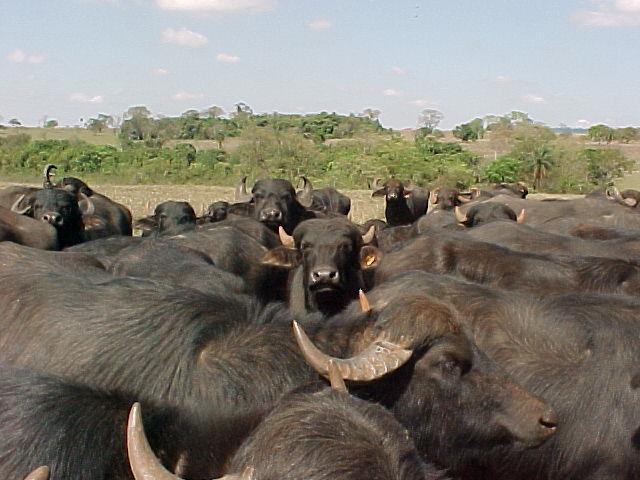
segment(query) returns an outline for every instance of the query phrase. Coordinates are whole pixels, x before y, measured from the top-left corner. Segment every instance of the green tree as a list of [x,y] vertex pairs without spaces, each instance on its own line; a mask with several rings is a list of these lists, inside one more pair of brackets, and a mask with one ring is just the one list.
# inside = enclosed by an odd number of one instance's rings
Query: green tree
[[539,144],[524,156],[523,161],[523,165],[525,172],[531,174],[533,178],[534,189],[539,190],[542,182],[554,165],[553,153],[548,144]]
[[150,139],[152,136],[153,122],[151,118],[151,113],[146,106],[134,106],[129,108],[125,114],[125,119],[121,128],[121,137],[127,140],[141,140]]
[[57,120],[53,119],[50,119],[46,121],[44,125],[45,128],[53,128],[58,127],[59,124]]
[[615,138],[620,141],[624,143],[629,143],[629,142],[638,138],[638,129],[631,127],[624,127],[626,128],[617,129],[615,133]]
[[485,181],[492,183],[508,182],[511,183],[518,181],[519,177],[519,173],[522,167],[521,162],[513,157],[507,155],[500,157],[487,165],[484,170],[483,176]]
[[225,113],[223,108],[214,105],[214,106],[209,107],[206,111],[207,114],[209,118],[214,119],[221,117]]
[[16,118],[11,118],[8,123],[11,126],[20,126],[23,124]]
[[615,133],[614,129],[606,125],[602,124],[591,126],[588,130],[587,135],[591,140],[600,143],[604,142],[609,143],[614,139]]
[[424,109],[421,113],[418,120],[419,125],[427,129],[431,133],[435,129],[436,129],[440,122],[444,117],[443,113],[435,109]]

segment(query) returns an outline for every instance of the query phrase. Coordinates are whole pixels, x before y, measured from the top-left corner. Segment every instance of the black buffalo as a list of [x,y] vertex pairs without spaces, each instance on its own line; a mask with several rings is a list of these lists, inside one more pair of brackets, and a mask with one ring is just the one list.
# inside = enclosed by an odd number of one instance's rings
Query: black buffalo
[[58,188],[61,188],[70,192],[79,197],[83,195],[90,198],[94,207],[93,214],[84,216],[85,230],[85,237],[89,240],[115,235],[121,235],[128,236],[132,235],[132,218],[130,210],[125,206],[95,191],[91,188],[83,181],[74,177],[64,177],[61,181],[54,185]]
[[454,211],[457,221],[466,227],[475,227],[490,222],[502,220],[513,221],[520,224],[525,222],[525,209],[521,210],[519,216],[509,207],[505,205],[496,203],[473,203],[464,213],[459,207],[455,207]]
[[196,228],[196,215],[194,209],[188,202],[182,201],[166,201],[159,204],[155,207],[153,215],[143,218],[136,222],[136,227],[142,229],[142,236],[166,236],[179,234]]
[[[190,413],[190,428],[215,424],[222,432],[221,417],[234,427],[220,443],[208,445],[216,451],[207,457],[186,450],[183,460],[197,479],[217,474],[240,441],[285,392],[317,377],[300,355],[291,331],[291,313],[280,305],[263,306],[247,297],[216,293],[208,294],[155,282],[121,279],[91,284],[73,277],[13,268],[0,272],[3,289],[0,306],[5,313],[0,320],[0,362],[41,369],[102,388],[129,392],[143,402],[165,402]],[[355,395],[384,405],[409,429],[419,451],[430,459],[432,450],[438,448],[438,466],[462,468],[476,462],[498,445],[522,448],[538,445],[554,433],[554,417],[548,406],[512,383],[461,333],[456,321],[442,304],[399,296],[380,312],[348,312],[328,323],[324,319],[299,317],[320,349],[346,360],[338,361],[358,383],[351,386]],[[32,291],[47,292],[46,296],[30,297]]]
[[83,204],[82,210],[75,195],[59,188],[44,188],[18,198],[11,209],[15,212],[46,223],[54,227],[57,233],[59,249],[80,243],[85,240],[83,216],[92,214],[94,209],[92,202],[87,199]]
[[[318,480],[337,478],[349,480],[439,480],[445,477],[432,466],[424,463],[405,430],[390,413],[380,406],[358,399],[347,394],[311,386],[287,395],[272,410],[243,444],[230,463],[228,471],[243,479],[264,480],[272,479],[293,480],[305,479]],[[142,429],[138,411],[133,409],[129,429],[129,442],[133,469],[138,479],[179,480],[179,476],[161,471],[162,466],[146,448],[147,442]]]
[[640,354],[637,326],[640,321],[640,300],[631,297],[584,294],[533,296],[516,292],[504,292],[460,281],[448,276],[412,271],[381,285],[368,294],[372,309],[383,309],[395,297],[411,293],[444,303],[455,311],[465,331],[475,339],[481,349],[526,388],[542,397],[557,411],[558,432],[538,448],[500,454],[499,449],[474,470],[463,472],[462,478],[543,480],[582,479],[633,480],[640,475],[640,459],[638,455],[640,376],[636,359]]
[[[351,206],[351,199],[332,187],[325,187],[320,189],[312,189],[312,203],[308,208],[313,211],[317,211],[328,214],[338,214],[346,216],[350,212]],[[304,184],[303,190],[297,192],[298,197],[304,197],[311,186],[310,182],[306,177],[302,176]]]
[[343,218],[307,220],[294,229],[292,238],[282,233],[284,246],[270,250],[263,259],[263,264],[292,269],[290,284],[290,306],[295,311],[319,311],[327,315],[335,314],[345,307],[347,303],[358,296],[358,291],[365,288],[362,271],[376,267],[378,261],[379,253],[376,248],[368,245],[373,239],[373,229],[363,236],[355,225]]
[[277,234],[279,227],[283,227],[287,234],[291,234],[297,225],[305,219],[315,218],[315,214],[307,209],[312,203],[313,198],[310,184],[307,185],[299,197],[289,181],[281,179],[268,179],[258,180],[254,185],[249,196],[244,187],[246,180],[245,176],[236,189],[236,202],[245,202],[235,204],[230,207],[229,213],[240,214],[245,213],[268,226],[273,231]]
[[382,187],[377,189],[372,193],[372,197],[385,197],[385,216],[387,223],[391,226],[407,225],[412,223],[418,218],[426,213],[428,208],[429,191],[416,187],[412,189],[407,187],[400,181],[394,178],[392,178],[383,183]]

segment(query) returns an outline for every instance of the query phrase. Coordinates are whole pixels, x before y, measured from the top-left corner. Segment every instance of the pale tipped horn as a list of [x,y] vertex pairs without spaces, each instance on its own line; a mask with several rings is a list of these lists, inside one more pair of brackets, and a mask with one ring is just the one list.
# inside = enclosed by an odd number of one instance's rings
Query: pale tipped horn
[[525,221],[526,213],[525,209],[522,209],[520,213],[518,215],[516,220],[518,224],[523,224]]
[[367,313],[371,311],[372,309],[370,304],[366,295],[362,289],[359,289],[358,296],[359,294],[359,302],[361,309],[362,313]]
[[364,244],[368,244],[372,242],[374,238],[375,234],[375,227],[376,226],[372,225],[371,226],[368,230],[363,236],[362,234],[362,239]]
[[81,209],[83,215],[93,215],[95,212],[95,205],[93,201],[86,195],[82,193],[79,193],[80,201],[78,202]]
[[244,176],[237,185],[234,192],[234,202],[246,202],[250,201],[252,197],[247,191],[246,186],[247,176]]
[[457,197],[460,202],[464,203],[468,203],[472,201],[470,198],[467,198],[461,195],[458,195]]
[[435,205],[437,204],[437,191],[433,190],[429,192],[428,204],[427,209],[427,214],[431,212],[435,209]]
[[313,189],[310,181],[304,176],[300,176],[304,183],[304,185],[301,194],[297,195],[297,199],[299,203],[305,207],[311,207],[313,200]]
[[50,188],[53,186],[52,185],[50,177],[56,174],[52,173],[51,174],[51,170],[57,169],[57,166],[53,164],[48,164],[44,167],[43,172],[43,188]]
[[459,206],[454,207],[454,213],[455,217],[459,224],[460,223],[465,223],[467,220],[467,214],[462,212]]
[[18,214],[22,215],[26,214],[30,209],[31,211],[31,205],[28,205],[20,210],[19,205],[25,197],[25,194],[21,194],[18,198],[14,203],[11,208],[11,211]]
[[[142,420],[140,404],[136,402],[132,407],[130,413],[127,428],[127,447],[131,469],[136,480],[181,480],[180,478],[167,470],[158,460],[150,446],[146,437]],[[223,476],[218,480],[252,480],[254,472],[253,467],[247,467],[242,474],[232,474]]]
[[136,480],[179,480],[181,479],[168,471],[159,461],[152,450],[146,437],[142,420],[140,404],[136,402],[132,407],[130,413],[127,428],[127,447],[131,469]]
[[354,357],[347,359],[343,359],[332,357],[320,351],[308,337],[298,323],[294,319],[293,327],[296,340],[307,363],[321,375],[328,379],[330,362],[335,362],[342,378],[346,380],[357,381],[369,381],[377,379],[395,370],[408,361],[412,354],[412,350],[407,350],[397,345],[379,338]]
[[33,471],[28,475],[26,476],[24,480],[49,480],[50,474],[50,468],[47,466],[41,466]]
[[295,246],[295,242],[293,236],[288,235],[282,226],[279,226],[279,230],[278,231],[280,240],[282,244],[282,245],[287,247],[292,248]]

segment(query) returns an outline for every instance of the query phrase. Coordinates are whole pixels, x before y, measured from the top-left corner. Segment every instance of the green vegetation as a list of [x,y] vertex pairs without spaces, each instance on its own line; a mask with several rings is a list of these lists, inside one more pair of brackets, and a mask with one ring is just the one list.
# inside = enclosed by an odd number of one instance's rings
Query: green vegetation
[[[379,110],[367,109],[358,116],[324,112],[310,115],[254,114],[248,105],[240,102],[226,119],[221,108],[214,106],[203,112],[189,110],[178,117],[154,118],[145,106],[129,108],[118,131],[113,129],[114,117],[102,114],[88,121],[86,129],[43,128],[39,129],[5,128],[0,130],[0,176],[17,179],[37,178],[46,163],[56,163],[62,175],[74,175],[93,181],[140,184],[198,184],[233,185],[245,174],[252,179],[273,176],[295,180],[298,175],[305,174],[317,185],[334,185],[341,188],[367,188],[373,178],[393,175],[423,185],[467,187],[480,182],[525,181],[537,191],[564,192],[585,192],[608,183],[633,169],[633,163],[616,148],[583,143],[568,135],[557,135],[550,129],[533,123],[525,113],[512,111],[509,115],[478,118],[459,126],[453,133],[461,142],[447,142],[436,128],[443,114],[434,110],[424,110],[422,118],[423,128],[417,131],[414,140],[404,140],[398,132],[383,128],[378,120]],[[501,141],[505,155],[494,154],[488,159],[473,151],[473,143]],[[631,142],[636,129],[621,129],[625,134],[616,134],[611,141]]]

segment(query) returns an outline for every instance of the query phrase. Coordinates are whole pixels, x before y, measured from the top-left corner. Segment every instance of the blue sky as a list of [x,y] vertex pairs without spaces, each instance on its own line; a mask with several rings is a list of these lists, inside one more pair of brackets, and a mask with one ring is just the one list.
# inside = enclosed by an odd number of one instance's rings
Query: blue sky
[[395,128],[415,127],[421,110],[434,107],[445,114],[440,127],[449,128],[478,116],[521,110],[545,124],[583,126],[603,122],[613,126],[640,125],[640,0],[456,0],[19,0],[2,0],[0,22],[0,113],[5,123],[14,116],[30,126],[40,123],[45,115],[69,126],[99,113],[121,115],[129,106],[145,104],[154,114],[177,115],[190,108],[203,109],[216,104],[228,112],[236,102],[246,102],[256,112],[360,112],[366,108],[379,108],[383,125]]

